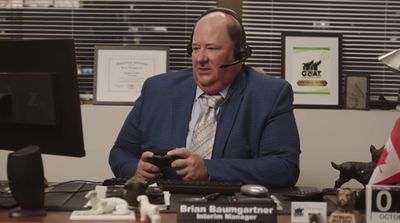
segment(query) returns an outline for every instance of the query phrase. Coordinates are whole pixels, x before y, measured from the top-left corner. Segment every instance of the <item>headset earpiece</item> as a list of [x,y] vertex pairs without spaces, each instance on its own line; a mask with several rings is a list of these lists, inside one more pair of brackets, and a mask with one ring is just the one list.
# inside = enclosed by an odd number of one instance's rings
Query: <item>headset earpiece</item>
[[246,59],[250,57],[252,53],[252,50],[250,46],[246,44],[244,47],[243,54],[242,53],[242,58],[246,58]]

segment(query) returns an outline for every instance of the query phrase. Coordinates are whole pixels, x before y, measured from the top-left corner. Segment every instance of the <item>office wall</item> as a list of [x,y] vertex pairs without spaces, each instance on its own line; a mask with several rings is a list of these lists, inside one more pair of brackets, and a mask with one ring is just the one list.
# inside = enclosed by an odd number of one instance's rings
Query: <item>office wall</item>
[[[296,109],[295,113],[300,133],[302,150],[301,159],[301,174],[297,185],[316,185],[322,187],[332,187],[340,172],[331,167],[330,162],[340,163],[346,161],[370,161],[369,146],[372,144],[379,147],[386,143],[390,131],[396,118],[400,117],[400,111],[384,111],[326,110]],[[126,116],[131,108],[130,106],[114,106],[82,105],[82,113],[85,144],[87,156],[83,158],[77,158],[43,155],[46,176],[49,181],[61,181],[79,179],[101,181],[112,176],[107,159],[109,150]],[[0,151],[0,179],[7,179],[6,170],[7,151]],[[359,183],[352,181],[344,186],[361,187]]]

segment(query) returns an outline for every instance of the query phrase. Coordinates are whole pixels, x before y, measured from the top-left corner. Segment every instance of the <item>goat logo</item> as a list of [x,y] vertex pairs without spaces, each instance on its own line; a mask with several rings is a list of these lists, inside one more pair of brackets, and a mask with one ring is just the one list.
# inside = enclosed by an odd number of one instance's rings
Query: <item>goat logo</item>
[[311,60],[311,61],[304,63],[303,64],[303,69],[302,73],[301,73],[303,77],[319,77],[321,76],[321,72],[318,68],[318,67],[321,63],[321,60],[314,62],[314,60]]

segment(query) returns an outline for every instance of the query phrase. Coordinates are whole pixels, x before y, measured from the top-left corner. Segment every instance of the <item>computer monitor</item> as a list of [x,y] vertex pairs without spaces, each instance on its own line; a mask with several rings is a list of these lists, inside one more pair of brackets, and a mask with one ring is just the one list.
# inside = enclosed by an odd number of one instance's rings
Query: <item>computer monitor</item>
[[74,40],[70,39],[41,39],[39,40],[0,40],[0,149],[14,151],[30,145],[38,145],[42,153],[47,154],[78,157],[85,156],[81,116]]

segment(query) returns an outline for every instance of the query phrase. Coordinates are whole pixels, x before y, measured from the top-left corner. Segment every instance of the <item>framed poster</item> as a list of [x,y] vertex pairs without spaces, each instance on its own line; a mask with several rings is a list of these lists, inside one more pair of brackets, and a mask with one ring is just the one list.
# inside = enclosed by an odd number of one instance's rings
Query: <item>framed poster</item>
[[142,47],[122,46],[118,47],[112,46],[97,46],[95,49],[95,61],[94,104],[121,104],[132,105],[139,96],[144,82],[147,78],[157,74],[165,73],[168,69],[168,65],[169,49],[161,47]]
[[369,76],[365,75],[352,74],[350,75],[346,75],[345,80],[345,108],[348,109],[354,109],[365,110],[369,109]]
[[292,32],[284,32],[282,35],[282,78],[288,81],[292,86],[294,94],[294,105],[298,108],[341,108],[341,46],[342,38],[340,34],[330,33],[314,33]]

